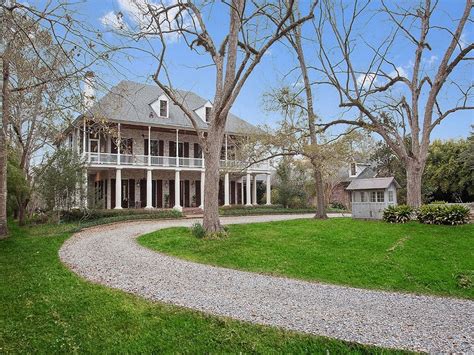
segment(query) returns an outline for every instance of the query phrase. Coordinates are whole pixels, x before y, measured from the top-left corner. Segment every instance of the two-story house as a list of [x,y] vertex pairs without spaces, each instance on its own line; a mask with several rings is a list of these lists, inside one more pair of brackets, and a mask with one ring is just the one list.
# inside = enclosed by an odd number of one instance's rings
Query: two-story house
[[[97,208],[117,209],[124,208],[172,208],[180,210],[184,207],[203,207],[203,195],[205,180],[203,155],[195,132],[191,123],[182,110],[169,99],[159,87],[128,81],[122,81],[97,102],[94,98],[93,77],[90,73],[86,80],[85,93],[88,109],[83,115],[79,116],[71,127],[65,133],[64,142],[83,156],[87,167],[87,177],[88,205]],[[266,203],[270,205],[270,171],[268,163],[261,163],[248,166],[247,162],[236,160],[236,140],[256,131],[256,127],[234,115],[229,113],[221,157],[222,178],[220,182],[219,203],[225,206],[237,204],[248,205],[257,204],[257,182],[263,180],[266,185]],[[206,130],[209,113],[212,103],[191,92],[179,91],[186,106],[192,110],[202,129]],[[94,129],[99,121],[111,128],[111,131]]]

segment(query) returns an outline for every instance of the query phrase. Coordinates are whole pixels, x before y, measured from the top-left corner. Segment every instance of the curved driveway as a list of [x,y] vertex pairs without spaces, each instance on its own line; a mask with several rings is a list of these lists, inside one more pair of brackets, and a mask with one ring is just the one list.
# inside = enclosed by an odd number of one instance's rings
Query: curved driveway
[[[61,260],[75,272],[88,280],[136,294],[149,299],[168,303],[227,317],[355,342],[380,346],[432,352],[474,352],[474,301],[358,289],[349,287],[307,282],[240,271],[194,263],[167,256],[139,246],[135,240],[137,236],[163,228],[175,226],[189,226],[197,220],[180,220],[128,222],[91,228],[76,234],[66,241],[59,252]],[[280,216],[226,217],[222,218],[223,223],[247,223],[310,217],[310,215],[278,215]]]

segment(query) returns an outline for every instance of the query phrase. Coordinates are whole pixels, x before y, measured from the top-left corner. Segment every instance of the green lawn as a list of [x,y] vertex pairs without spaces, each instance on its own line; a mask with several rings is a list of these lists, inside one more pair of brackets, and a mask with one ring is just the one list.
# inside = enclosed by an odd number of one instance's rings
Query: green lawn
[[200,240],[192,236],[187,228],[176,228],[161,230],[139,238],[139,242],[144,246],[193,261],[232,268],[292,277],[301,279],[348,285],[357,287],[443,295],[474,299],[474,225],[454,226],[440,226],[424,225],[414,222],[403,225],[388,224],[384,222],[345,219],[313,220],[301,220],[229,226],[230,236],[223,240]]
[[319,337],[309,336],[206,315],[181,308],[150,302],[131,295],[87,282],[70,272],[58,259],[58,249],[77,225],[45,226],[21,229],[12,225],[12,238],[0,242],[0,353],[59,353],[79,352],[96,353],[156,352],[189,353],[220,353],[225,352],[266,353],[270,352],[293,353],[374,353],[382,350]]

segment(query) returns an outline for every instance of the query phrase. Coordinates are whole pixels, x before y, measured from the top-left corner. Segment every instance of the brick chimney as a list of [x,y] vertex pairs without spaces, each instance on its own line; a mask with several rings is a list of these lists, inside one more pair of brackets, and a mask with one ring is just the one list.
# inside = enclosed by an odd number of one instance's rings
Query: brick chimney
[[95,76],[94,72],[90,71],[88,71],[85,75],[84,85],[83,92],[83,100],[85,109],[87,110],[91,108],[95,101]]

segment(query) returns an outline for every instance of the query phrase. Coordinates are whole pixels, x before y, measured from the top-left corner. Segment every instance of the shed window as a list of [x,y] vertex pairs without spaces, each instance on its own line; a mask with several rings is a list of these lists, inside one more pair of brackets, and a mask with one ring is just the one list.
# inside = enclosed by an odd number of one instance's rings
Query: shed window
[[393,202],[393,191],[388,191],[388,200],[389,202]]
[[372,191],[370,194],[370,202],[384,202],[384,192],[382,191]]
[[210,120],[211,112],[212,108],[210,107],[206,107],[205,110],[205,118],[206,122],[209,122]]
[[360,202],[366,202],[365,193],[366,192],[362,191],[360,193]]
[[160,100],[160,116],[163,117],[168,117],[168,101],[166,100]]
[[376,202],[377,196],[375,191],[372,191],[370,194],[370,202]]

